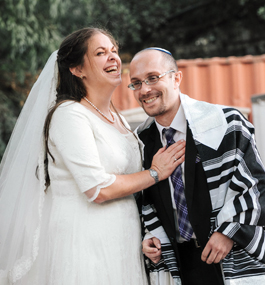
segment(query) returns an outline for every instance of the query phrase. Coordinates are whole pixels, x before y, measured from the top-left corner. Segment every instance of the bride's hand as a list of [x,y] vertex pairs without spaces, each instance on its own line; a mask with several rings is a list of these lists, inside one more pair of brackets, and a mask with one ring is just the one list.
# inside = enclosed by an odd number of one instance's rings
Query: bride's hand
[[168,148],[164,147],[160,149],[159,150],[154,156],[152,162],[151,168],[157,171],[159,179],[159,181],[163,180],[169,177],[179,164],[180,165],[185,159],[185,147],[186,143],[184,140],[180,140],[169,147]]

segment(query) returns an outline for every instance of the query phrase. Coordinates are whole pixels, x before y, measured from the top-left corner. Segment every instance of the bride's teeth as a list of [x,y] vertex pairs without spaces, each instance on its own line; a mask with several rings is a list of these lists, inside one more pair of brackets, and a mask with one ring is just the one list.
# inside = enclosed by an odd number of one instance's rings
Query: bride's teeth
[[109,73],[116,72],[117,71],[117,67],[110,67],[105,70],[105,71]]

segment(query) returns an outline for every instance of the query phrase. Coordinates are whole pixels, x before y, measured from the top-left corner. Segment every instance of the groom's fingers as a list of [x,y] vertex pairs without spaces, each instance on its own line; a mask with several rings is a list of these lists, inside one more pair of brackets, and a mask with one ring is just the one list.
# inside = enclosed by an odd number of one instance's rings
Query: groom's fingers
[[143,241],[142,244],[142,250],[145,255],[153,262],[156,263],[161,259],[161,247],[160,242],[158,239],[154,238],[150,239],[148,239]]
[[157,249],[161,249],[161,245],[160,240],[154,237],[152,238],[153,242],[153,243]]
[[157,263],[161,258],[161,250],[159,250],[155,249],[158,250],[154,253],[146,251],[146,252],[143,251],[147,258],[148,257],[152,262]]
[[154,244],[152,239],[147,239],[143,241],[142,244],[142,249],[143,253],[156,253],[158,250]]

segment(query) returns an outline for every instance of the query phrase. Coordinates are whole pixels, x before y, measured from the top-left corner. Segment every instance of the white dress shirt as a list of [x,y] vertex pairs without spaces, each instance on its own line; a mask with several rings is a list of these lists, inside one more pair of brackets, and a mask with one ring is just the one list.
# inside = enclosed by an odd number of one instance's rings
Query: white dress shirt
[[[176,132],[173,138],[175,142],[179,141],[180,139],[186,140],[187,123],[185,118],[184,111],[182,105],[180,105],[179,109],[172,122],[171,125],[166,127],[161,125],[156,121],[155,122],[157,127],[160,134],[160,139],[163,146],[165,146],[167,143],[165,136],[162,134],[162,130],[165,128],[167,129],[171,127],[172,128],[176,130]],[[174,188],[171,181],[171,180],[169,176],[169,181],[171,193],[172,203],[174,209],[176,210],[176,206],[174,198]],[[185,161],[181,164],[182,172],[182,178],[185,188],[184,169],[184,165]]]

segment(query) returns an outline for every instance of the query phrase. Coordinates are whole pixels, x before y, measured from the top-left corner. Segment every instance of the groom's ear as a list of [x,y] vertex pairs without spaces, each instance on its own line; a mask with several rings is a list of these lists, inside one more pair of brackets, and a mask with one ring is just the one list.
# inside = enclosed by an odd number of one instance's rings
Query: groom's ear
[[174,89],[179,89],[180,84],[182,80],[182,72],[181,71],[177,71],[175,74],[175,78],[174,76],[175,80],[175,84],[173,85],[175,85]]

